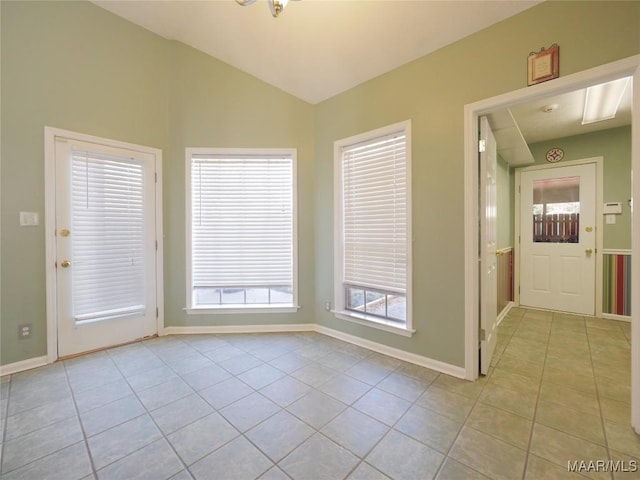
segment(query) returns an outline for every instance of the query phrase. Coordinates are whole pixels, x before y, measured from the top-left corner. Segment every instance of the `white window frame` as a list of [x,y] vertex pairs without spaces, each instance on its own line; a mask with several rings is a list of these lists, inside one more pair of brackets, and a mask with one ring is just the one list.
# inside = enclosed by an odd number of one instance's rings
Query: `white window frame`
[[[298,216],[297,199],[297,149],[293,148],[202,148],[190,147],[185,149],[186,153],[185,164],[185,178],[186,186],[185,190],[186,232],[186,306],[185,311],[189,314],[223,314],[246,313],[291,313],[299,311],[298,298],[298,233],[297,220]],[[292,249],[293,279],[292,283],[293,297],[291,304],[229,304],[198,306],[193,305],[192,285],[193,281],[192,262],[192,234],[191,227],[192,223],[191,198],[191,163],[193,155],[209,155],[252,156],[262,155],[269,156],[276,156],[280,155],[289,157],[292,161],[292,222],[293,228]]]
[[[409,337],[414,333],[412,318],[412,253],[411,164],[411,121],[408,120],[343,139],[334,142],[334,308],[333,312],[336,318]],[[395,321],[346,309],[345,285],[343,283],[344,261],[343,222],[342,162],[342,149],[347,146],[372,140],[381,137],[390,135],[402,131],[406,137],[406,190],[407,220],[406,311],[406,320],[404,325]]]

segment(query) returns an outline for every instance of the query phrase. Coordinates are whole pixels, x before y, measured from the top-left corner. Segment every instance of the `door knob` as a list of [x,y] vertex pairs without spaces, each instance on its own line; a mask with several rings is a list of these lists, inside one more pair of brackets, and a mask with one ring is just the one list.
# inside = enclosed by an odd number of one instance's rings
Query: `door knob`
[[61,266],[64,268],[68,268],[71,264],[70,260],[64,260],[61,262]]
[[587,255],[591,255],[592,253],[593,252],[591,248],[587,248],[586,250],[585,248],[585,252]]

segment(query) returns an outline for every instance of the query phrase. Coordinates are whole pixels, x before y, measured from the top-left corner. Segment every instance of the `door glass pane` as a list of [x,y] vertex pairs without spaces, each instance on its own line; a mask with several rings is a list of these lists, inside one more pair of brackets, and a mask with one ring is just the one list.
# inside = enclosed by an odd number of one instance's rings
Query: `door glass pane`
[[95,152],[74,151],[72,158],[72,210],[71,215],[73,315],[76,323],[89,322],[139,314],[145,311],[145,260],[144,227],[144,172],[141,160],[113,156]]
[[580,177],[563,177],[559,178],[538,180],[533,182],[533,241],[549,243],[579,243],[580,192]]

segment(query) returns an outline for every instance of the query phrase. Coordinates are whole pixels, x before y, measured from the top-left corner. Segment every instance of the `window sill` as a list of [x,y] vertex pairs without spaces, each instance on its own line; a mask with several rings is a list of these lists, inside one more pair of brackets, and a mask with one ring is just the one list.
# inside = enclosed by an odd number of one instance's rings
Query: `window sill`
[[188,307],[184,310],[189,314],[236,314],[240,313],[244,314],[267,313],[296,313],[301,307],[288,304],[276,305],[267,305],[263,304],[249,305],[231,305],[194,307]]
[[407,337],[411,337],[415,332],[415,330],[407,328],[404,326],[400,326],[395,322],[388,321],[381,318],[369,315],[356,313],[349,311],[333,311],[336,317],[337,318],[373,328],[400,335]]

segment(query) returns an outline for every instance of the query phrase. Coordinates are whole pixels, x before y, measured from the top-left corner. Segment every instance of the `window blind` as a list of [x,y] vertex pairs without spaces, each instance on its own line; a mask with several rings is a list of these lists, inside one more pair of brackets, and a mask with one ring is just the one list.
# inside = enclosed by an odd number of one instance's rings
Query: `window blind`
[[143,162],[139,160],[86,151],[72,151],[71,221],[72,261],[73,314],[76,322],[87,321],[140,313],[145,310],[145,280],[144,245]]
[[290,156],[210,155],[191,155],[191,225],[192,287],[242,287],[293,286],[293,160]]
[[347,284],[399,293],[406,294],[407,224],[407,200],[406,135],[401,132],[380,137],[358,144],[342,147],[343,243],[343,281]]

